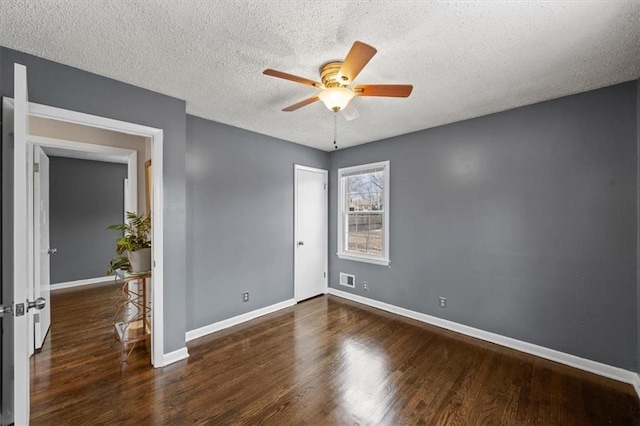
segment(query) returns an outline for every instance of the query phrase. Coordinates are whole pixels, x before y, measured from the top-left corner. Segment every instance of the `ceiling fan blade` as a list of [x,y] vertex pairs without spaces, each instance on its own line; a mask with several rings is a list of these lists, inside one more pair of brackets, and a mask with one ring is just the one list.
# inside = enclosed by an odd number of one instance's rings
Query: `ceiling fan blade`
[[353,82],[356,77],[377,52],[375,48],[359,41],[356,41],[347,55],[341,67],[338,77],[342,84],[349,84]]
[[308,105],[319,100],[318,96],[313,96],[313,97],[306,99],[288,107],[283,109],[282,111],[289,112],[291,112]]
[[355,106],[354,105],[353,101],[350,101],[345,108],[341,110],[342,113],[344,117],[347,121],[351,121],[359,117],[360,115]]
[[357,96],[368,96],[391,97],[401,97],[406,98],[411,94],[413,87],[412,85],[384,85],[366,84],[355,86],[353,89]]
[[321,83],[308,79],[294,75],[271,69],[264,69],[263,74],[270,76],[287,80],[306,85],[316,87],[322,87]]

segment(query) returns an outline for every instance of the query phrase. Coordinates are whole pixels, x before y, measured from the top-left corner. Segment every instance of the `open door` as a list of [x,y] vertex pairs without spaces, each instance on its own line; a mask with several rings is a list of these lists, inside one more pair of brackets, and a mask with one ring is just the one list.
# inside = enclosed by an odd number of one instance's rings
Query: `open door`
[[[34,172],[34,230],[35,236],[34,240],[35,270],[35,298],[43,298],[50,301],[50,263],[51,255],[55,253],[56,249],[50,247],[49,202],[49,158],[39,145],[33,148]],[[41,348],[48,333],[51,322],[50,303],[34,314],[34,335],[35,349]]]
[[28,361],[30,348],[28,324],[26,312],[32,308],[43,306],[44,299],[32,302],[27,300],[29,283],[27,274],[28,268],[28,245],[27,160],[27,143],[29,106],[27,92],[27,75],[26,66],[14,64],[14,101],[3,99],[3,191],[3,246],[2,259],[3,273],[2,324],[3,328],[2,367],[2,425],[15,424],[24,425],[29,423],[29,365]]
[[[13,310],[13,259],[11,255],[13,248],[13,201],[3,195],[2,200],[2,301],[0,305],[2,328],[2,410],[0,420],[0,424],[4,426],[12,423],[14,418],[14,382],[13,377],[14,361],[14,319],[12,314]],[[7,99],[3,99],[3,121],[2,133],[3,153],[2,157],[3,167],[2,190],[3,194],[11,194],[11,187],[13,183],[13,129],[14,107]]]

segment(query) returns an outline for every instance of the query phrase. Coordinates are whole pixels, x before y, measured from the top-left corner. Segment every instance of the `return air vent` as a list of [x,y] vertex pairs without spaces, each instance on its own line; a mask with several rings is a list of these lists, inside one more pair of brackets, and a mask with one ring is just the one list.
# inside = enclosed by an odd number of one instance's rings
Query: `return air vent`
[[355,288],[355,276],[353,275],[348,274],[344,273],[340,273],[340,285],[346,286],[348,287]]

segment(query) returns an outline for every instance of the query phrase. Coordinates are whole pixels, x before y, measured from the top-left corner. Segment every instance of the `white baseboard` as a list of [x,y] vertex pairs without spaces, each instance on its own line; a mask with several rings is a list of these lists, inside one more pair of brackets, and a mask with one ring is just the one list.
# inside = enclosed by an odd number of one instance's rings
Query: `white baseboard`
[[379,309],[416,320],[442,328],[506,347],[530,354],[596,374],[622,382],[632,384],[640,398],[640,376],[634,372],[583,358],[544,347],[489,332],[447,320],[428,315],[350,293],[330,287],[329,294],[367,305]]
[[224,320],[186,332],[186,341],[188,342],[201,337],[242,323],[273,312],[295,305],[296,303],[295,299],[290,299],[285,301],[259,309]]
[[177,350],[169,353],[164,354],[163,359],[163,367],[168,365],[185,359],[189,357],[187,346]]
[[105,283],[110,281],[113,282],[115,277],[109,276],[102,277],[87,279],[72,281],[53,284],[50,285],[50,289],[53,290],[68,288],[83,286],[88,285],[101,283]]

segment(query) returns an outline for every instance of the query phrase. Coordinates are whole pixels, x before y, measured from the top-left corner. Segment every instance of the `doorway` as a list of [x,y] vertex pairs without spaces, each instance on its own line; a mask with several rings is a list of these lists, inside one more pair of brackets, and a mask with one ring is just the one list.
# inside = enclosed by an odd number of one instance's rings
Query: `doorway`
[[[28,318],[34,330],[31,352],[41,348],[48,330],[48,313],[52,305],[48,290],[91,285],[113,281],[113,277],[107,276],[108,261],[115,256],[114,248],[117,235],[107,229],[108,225],[123,223],[126,211],[137,213],[144,204],[138,202],[139,194],[144,198],[145,186],[144,179],[138,179],[139,162],[145,160],[146,140],[142,137],[85,126],[32,117],[30,121],[30,130],[28,151],[33,151],[33,163],[29,163],[29,201],[33,200],[30,207],[29,234],[33,236],[32,257],[28,260],[33,271],[31,279],[30,301],[42,297],[49,301],[44,309]],[[51,199],[41,196],[41,192],[50,192]],[[51,244],[47,241],[51,230]],[[50,162],[51,167],[43,167]]]
[[328,171],[300,165],[294,165],[294,287],[294,297],[297,302],[326,293],[327,289],[328,249]]
[[[150,139],[151,160],[153,165],[152,188],[153,192],[152,219],[152,239],[154,243],[152,248],[153,270],[153,290],[151,298],[154,307],[151,318],[153,331],[151,340],[152,340],[151,362],[154,367],[164,367],[163,345],[164,347],[163,330],[163,265],[161,260],[163,256],[163,156],[163,134],[162,130],[92,115],[29,102],[28,117],[36,117],[83,125],[118,132],[145,137]],[[137,173],[130,172],[129,177],[129,186],[132,190],[137,187]],[[96,144],[95,149],[105,153],[111,150]],[[135,178],[136,182],[132,182]]]

